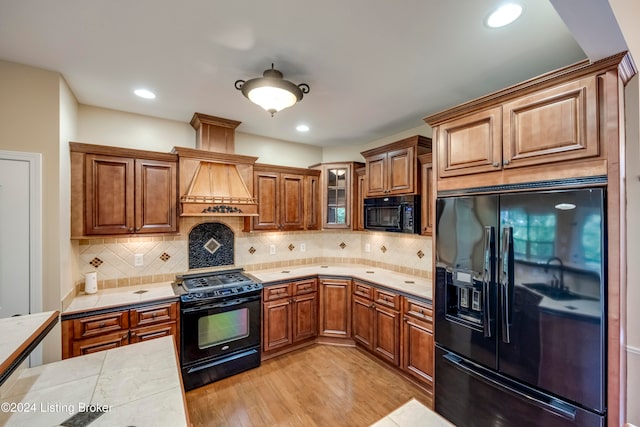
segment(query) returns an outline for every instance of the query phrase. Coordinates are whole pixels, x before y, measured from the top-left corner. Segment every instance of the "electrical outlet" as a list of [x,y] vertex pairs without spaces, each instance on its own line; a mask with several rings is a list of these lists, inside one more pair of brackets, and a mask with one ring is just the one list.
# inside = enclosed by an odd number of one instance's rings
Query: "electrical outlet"
[[272,255],[276,254],[276,248],[275,244],[271,244],[269,247],[269,253]]
[[144,265],[144,254],[135,254],[134,257],[134,266],[138,267]]
[[369,252],[371,251],[371,247],[369,243],[366,243],[365,246],[365,252]]
[[301,243],[300,246],[300,252],[306,252],[306,245],[305,243]]

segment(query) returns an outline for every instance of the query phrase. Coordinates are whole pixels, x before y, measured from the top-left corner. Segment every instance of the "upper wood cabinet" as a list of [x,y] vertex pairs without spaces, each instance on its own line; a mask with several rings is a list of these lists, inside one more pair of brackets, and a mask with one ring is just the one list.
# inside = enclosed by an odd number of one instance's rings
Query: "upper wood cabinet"
[[616,85],[611,83],[611,78],[627,65],[619,55],[593,63],[583,62],[541,76],[426,118],[426,122],[433,127],[433,133],[436,144],[438,191],[442,191],[571,179],[607,175],[607,151],[615,148],[606,142],[612,139],[610,129],[620,126],[614,119],[618,114]]
[[265,165],[254,165],[254,195],[258,203],[258,216],[248,217],[245,223],[245,230],[264,231],[288,231],[310,229],[317,229],[319,221],[318,214],[318,179],[320,172],[315,170]]
[[419,155],[419,158],[421,170],[421,182],[420,186],[421,198],[421,234],[429,236],[432,235],[433,229],[433,215],[435,203],[433,173],[432,153]]
[[177,172],[175,155],[84,144],[71,143],[71,225],[72,237],[78,237],[96,235],[114,235],[148,233],[173,233],[177,231]]
[[423,136],[414,136],[380,147],[375,148],[361,153],[366,160],[366,184],[365,197],[377,197],[391,195],[418,194],[418,169],[417,156],[431,151],[431,139]]
[[356,169],[363,167],[364,164],[356,162],[346,162],[342,163],[328,163],[311,166],[311,168],[321,171],[321,184],[322,228],[327,229],[356,229],[357,225],[358,201],[358,181]]

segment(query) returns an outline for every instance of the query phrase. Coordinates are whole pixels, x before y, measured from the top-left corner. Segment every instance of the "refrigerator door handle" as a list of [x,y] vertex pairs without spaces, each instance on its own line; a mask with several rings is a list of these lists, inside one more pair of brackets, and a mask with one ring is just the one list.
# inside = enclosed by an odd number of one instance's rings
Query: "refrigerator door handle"
[[495,239],[493,226],[485,226],[484,231],[484,256],[482,281],[483,289],[482,293],[483,297],[483,331],[484,337],[489,338],[491,337],[491,328],[490,321],[491,317],[490,306],[490,286],[492,279],[492,256],[494,248],[494,243]]
[[511,283],[513,275],[513,250],[512,227],[503,227],[501,251],[500,268],[500,283],[501,293],[500,291],[502,318],[502,339],[504,343],[510,343],[511,311],[511,304],[510,289],[513,284]]
[[498,378],[493,378],[492,374],[488,372],[482,372],[474,365],[451,353],[442,356],[445,360],[457,369],[493,387],[501,389],[518,397],[540,408],[572,421],[576,420],[576,409],[573,407],[559,400],[545,396],[534,390],[520,390],[515,387],[511,386]]

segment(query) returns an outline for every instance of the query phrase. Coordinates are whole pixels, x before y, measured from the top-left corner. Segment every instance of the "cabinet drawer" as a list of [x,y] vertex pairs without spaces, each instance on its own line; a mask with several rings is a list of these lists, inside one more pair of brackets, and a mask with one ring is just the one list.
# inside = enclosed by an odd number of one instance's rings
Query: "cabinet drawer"
[[433,320],[432,315],[432,308],[423,302],[419,302],[406,298],[405,301],[405,314],[426,322],[430,324],[432,329]]
[[133,329],[130,332],[130,343],[135,343],[139,342],[171,335],[176,336],[176,322],[172,322],[164,324],[150,326]]
[[122,331],[120,332],[73,341],[71,347],[72,347],[71,354],[74,357],[111,349],[123,346],[129,343],[129,331]]
[[170,321],[175,321],[177,316],[177,303],[171,303],[167,304],[164,304],[138,308],[130,310],[130,326],[133,327],[150,325]]
[[290,287],[290,284],[283,284],[279,285],[271,286],[264,288],[264,301],[269,301],[291,296],[292,295]]
[[398,310],[400,309],[400,299],[399,295],[389,292],[385,291],[375,288],[374,291],[374,301],[378,304],[392,308]]
[[371,299],[372,299],[373,293],[372,294],[373,289],[372,287],[363,283],[354,281],[353,294],[364,298]]
[[103,314],[73,320],[73,339],[79,339],[86,338],[109,333],[126,330],[129,328],[129,320],[128,311],[120,311],[116,312]]
[[317,282],[315,278],[311,280],[307,280],[299,282],[293,283],[293,295],[299,295],[318,291],[317,290]]

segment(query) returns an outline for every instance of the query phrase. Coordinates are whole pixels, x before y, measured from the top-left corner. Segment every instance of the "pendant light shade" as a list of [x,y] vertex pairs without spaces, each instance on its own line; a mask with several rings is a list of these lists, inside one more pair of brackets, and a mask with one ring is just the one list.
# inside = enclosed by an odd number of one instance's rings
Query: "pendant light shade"
[[272,68],[264,71],[263,77],[251,79],[247,81],[241,80],[236,80],[235,85],[236,89],[241,91],[244,96],[273,115],[277,112],[292,106],[302,99],[304,94],[309,93],[309,86],[305,84],[296,85],[289,81],[283,79],[283,75],[280,71],[276,70],[272,63]]

